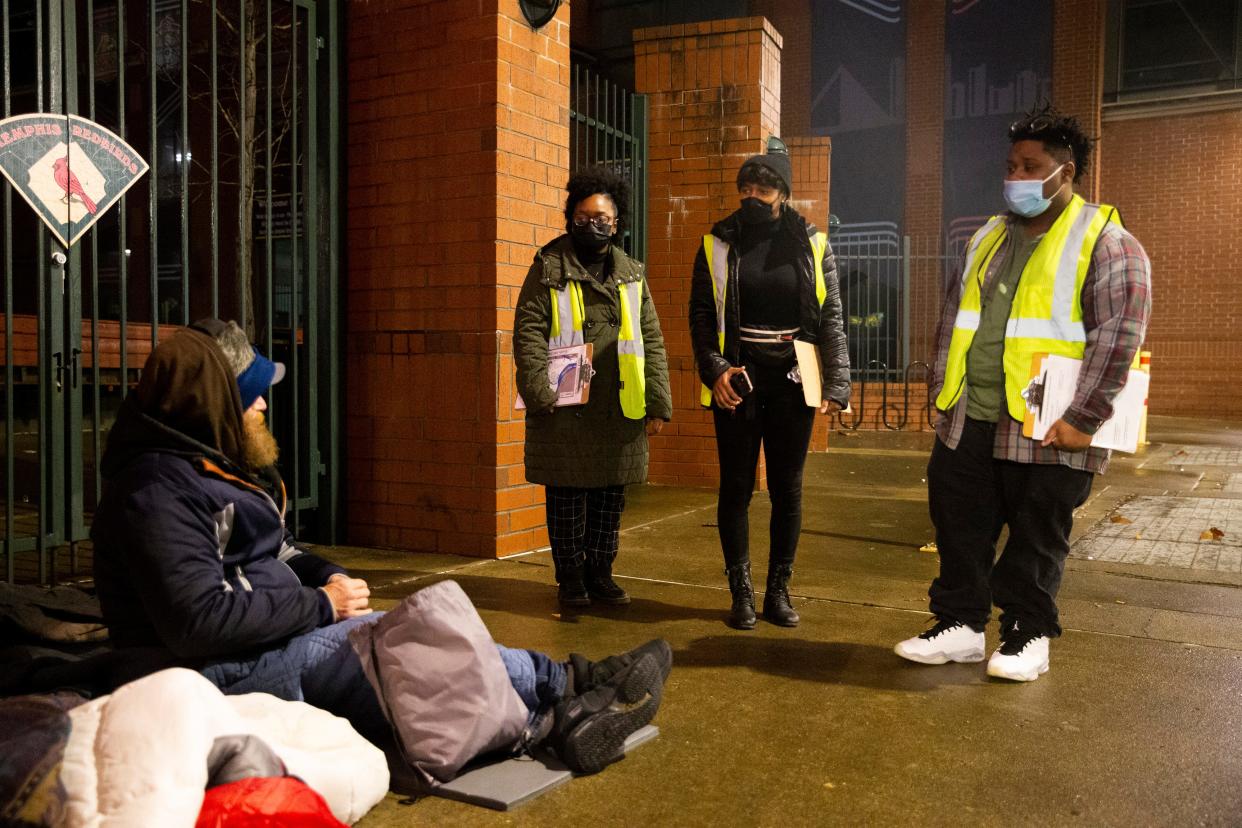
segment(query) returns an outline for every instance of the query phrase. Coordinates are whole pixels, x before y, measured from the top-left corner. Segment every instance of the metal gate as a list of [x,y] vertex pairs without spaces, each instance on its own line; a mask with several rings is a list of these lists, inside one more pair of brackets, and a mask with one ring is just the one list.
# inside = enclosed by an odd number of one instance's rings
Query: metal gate
[[[924,390],[931,378],[935,328],[944,288],[962,260],[959,251],[937,239],[916,239],[899,233],[894,223],[880,222],[844,225],[830,236],[838,272],[855,395],[851,402],[855,412],[838,416],[843,428],[858,429],[866,419],[891,430],[916,429],[932,423],[933,404]],[[919,297],[912,288],[916,283],[928,286]]]
[[631,186],[631,203],[622,234],[622,245],[628,255],[642,261],[646,259],[647,171],[647,137],[648,109],[646,96],[637,94],[594,73],[576,62],[572,67],[569,116],[570,132],[569,139],[570,173],[595,164],[610,166],[617,174],[627,177]]
[[264,350],[288,366],[287,379],[273,389],[270,418],[282,451],[281,465],[291,497],[291,526],[328,540],[335,536],[338,414],[337,323],[339,40],[337,0],[5,0],[0,10],[4,116],[34,112],[82,115],[114,131],[147,157],[151,170],[75,245],[66,251],[5,182],[0,197],[0,265],[3,269],[3,358],[2,530],[6,580],[49,582],[81,570],[90,518],[102,490],[99,463],[114,416],[153,346],[180,326],[210,315],[237,319]]

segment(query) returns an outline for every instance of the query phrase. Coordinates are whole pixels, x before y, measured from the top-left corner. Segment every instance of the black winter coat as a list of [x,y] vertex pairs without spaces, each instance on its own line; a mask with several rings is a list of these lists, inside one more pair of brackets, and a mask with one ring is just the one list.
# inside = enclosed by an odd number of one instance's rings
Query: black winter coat
[[[814,256],[809,237],[816,229],[786,203],[782,213],[781,243],[797,244],[802,253],[798,260],[801,295],[798,339],[818,345],[822,374],[822,398],[847,406],[851,393],[849,357],[844,329],[836,264],[830,247],[825,251],[823,265],[826,295],[821,308],[816,295]],[[729,368],[741,364],[739,335],[740,319],[737,245],[740,237],[742,221],[738,211],[714,225],[711,233],[730,245],[728,257],[729,271],[726,292],[724,352],[719,347],[713,279],[701,243],[694,266],[689,307],[689,317],[692,345],[701,382],[709,388]]]

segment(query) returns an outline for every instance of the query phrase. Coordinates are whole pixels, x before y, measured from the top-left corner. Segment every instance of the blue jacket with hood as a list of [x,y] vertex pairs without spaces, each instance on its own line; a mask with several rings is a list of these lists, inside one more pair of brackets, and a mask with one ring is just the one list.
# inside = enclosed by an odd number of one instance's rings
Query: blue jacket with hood
[[116,647],[144,647],[165,652],[164,663],[196,663],[245,657],[335,621],[328,594],[319,589],[332,574],[345,571],[296,547],[284,524],[285,490],[274,468],[251,474],[242,461],[243,425],[237,385],[220,348],[208,334],[191,327],[160,344],[148,360],[137,388],[126,398],[108,440],[102,470],[107,484],[92,525],[95,579],[104,616]]

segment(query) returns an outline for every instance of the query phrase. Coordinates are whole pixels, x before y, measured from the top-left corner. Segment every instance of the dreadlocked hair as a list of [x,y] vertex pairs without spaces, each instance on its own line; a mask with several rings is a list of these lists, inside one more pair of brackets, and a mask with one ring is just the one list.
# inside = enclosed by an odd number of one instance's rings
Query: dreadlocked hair
[[1042,142],[1050,155],[1062,162],[1073,160],[1075,166],[1074,182],[1078,181],[1088,169],[1095,141],[1088,137],[1076,118],[1059,112],[1049,103],[1044,103],[1027,113],[1009,127],[1009,139],[1012,144],[1024,140],[1034,140]]

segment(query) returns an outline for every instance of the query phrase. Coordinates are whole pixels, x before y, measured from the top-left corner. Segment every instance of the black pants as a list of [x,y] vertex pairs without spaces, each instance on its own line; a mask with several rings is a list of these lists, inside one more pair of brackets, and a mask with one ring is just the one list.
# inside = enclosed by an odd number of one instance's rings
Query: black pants
[[547,525],[554,564],[558,574],[565,565],[580,566],[586,564],[610,566],[617,553],[620,522],[625,503],[625,486],[618,485],[598,488],[545,487]]
[[[1073,510],[1086,501],[1094,474],[1059,465],[1027,464],[993,459],[995,424],[968,419],[958,449],[951,450],[937,439],[928,467],[929,504],[940,557],[940,573],[929,589],[931,611],[941,619],[960,621],[981,632],[986,626],[994,602],[1000,609],[1003,630],[1017,621],[1052,638],[1061,634],[1055,601],[1068,553]],[[1000,558],[996,560],[996,543],[1005,524],[1010,534]]]
[[802,477],[816,410],[805,403],[801,386],[781,376],[779,380],[760,384],[735,412],[713,408],[720,472],[720,482],[717,518],[725,564],[729,567],[749,561],[749,532],[748,509],[755,485],[757,465],[761,444],[765,455],[769,495],[771,502],[769,567],[776,565],[792,566],[801,529]]

